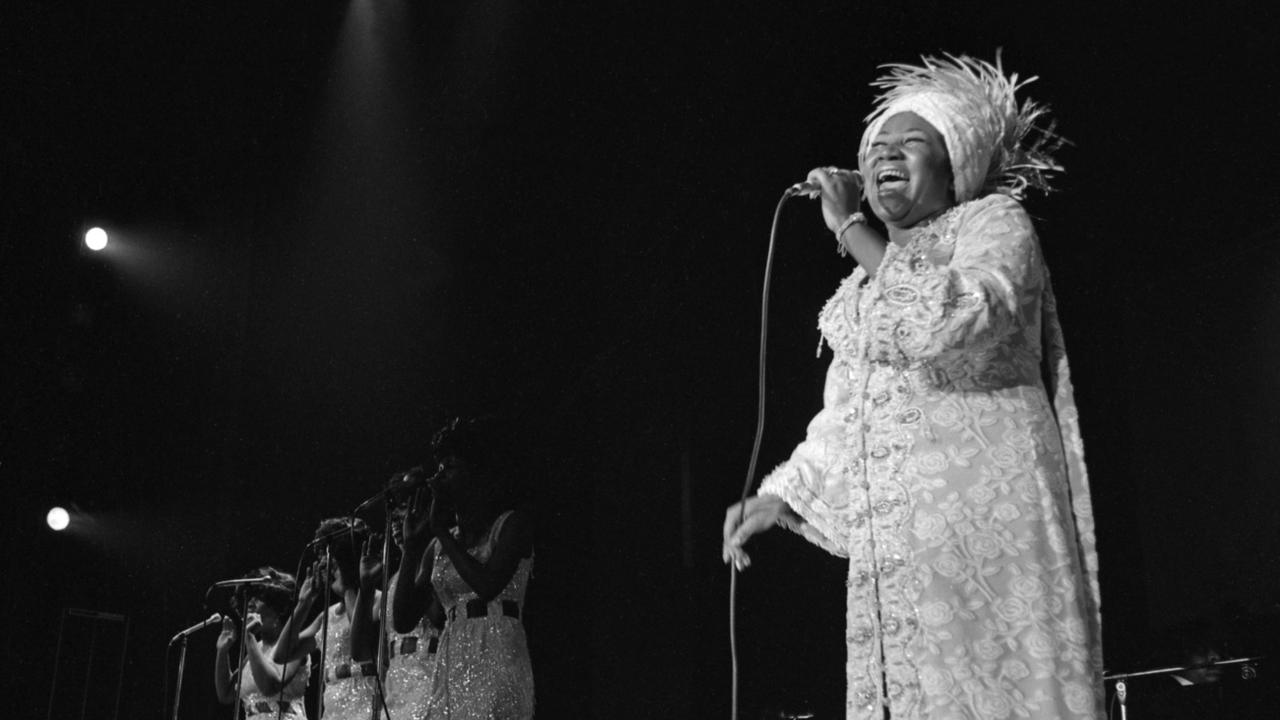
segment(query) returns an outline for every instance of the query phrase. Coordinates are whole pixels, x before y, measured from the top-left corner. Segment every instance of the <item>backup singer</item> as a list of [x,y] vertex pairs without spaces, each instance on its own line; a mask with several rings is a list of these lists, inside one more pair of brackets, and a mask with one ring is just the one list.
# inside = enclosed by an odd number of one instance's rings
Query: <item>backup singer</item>
[[[408,720],[427,717],[427,710],[436,663],[439,629],[444,620],[439,604],[431,592],[422,620],[405,633],[397,633],[387,625],[386,652],[387,662],[384,685],[384,699],[391,718]],[[370,538],[365,545],[360,568],[360,589],[357,600],[356,618],[370,617],[368,621],[358,621],[353,624],[353,642],[360,644],[364,632],[378,632],[383,626],[381,621],[383,605],[381,594],[376,587],[382,579],[381,546]],[[400,502],[392,506],[390,524],[393,543],[400,551],[402,561],[399,568],[388,580],[388,614],[391,600],[403,576],[404,562],[403,524],[408,509],[406,504]],[[417,564],[408,568],[410,574],[417,571]]]
[[[764,479],[755,496],[726,513],[723,558],[743,569],[750,563],[742,544],[751,536],[781,523],[825,550],[850,559],[847,586],[847,718],[976,718],[1073,719],[1102,717],[1100,624],[1095,541],[1081,436],[1049,274],[1030,218],[1019,201],[1026,187],[1046,190],[1049,174],[1061,169],[1049,154],[1057,146],[1053,134],[1035,127],[1045,109],[1014,99],[1022,84],[999,66],[966,57],[925,58],[921,66],[891,65],[874,85],[884,91],[866,124],[858,152],[860,175],[831,168],[811,171],[809,180],[820,184],[823,216],[841,248],[858,263],[821,312],[818,325],[834,356],[826,377],[822,408],[790,458]],[[887,229],[887,240],[858,211],[862,194]]]
[[392,600],[393,625],[398,632],[409,632],[419,623],[433,593],[444,609],[445,621],[441,632],[426,718],[449,720],[526,720],[534,715],[534,682],[523,625],[524,598],[533,563],[533,527],[523,512],[510,509],[509,476],[496,461],[496,438],[480,422],[455,420],[436,434],[433,445],[442,472],[431,486],[429,506],[426,493],[420,493],[404,522],[404,569],[416,568],[411,581],[399,582]]
[[[379,706],[377,691],[378,678],[373,644],[353,645],[352,621],[358,590],[358,552],[368,536],[367,526],[360,519],[333,518],[322,521],[315,534],[322,554],[327,547],[330,562],[327,566],[319,560],[302,579],[297,604],[282,633],[283,641],[276,646],[273,658],[278,662],[298,659],[320,649],[321,629],[326,626],[324,667],[325,671],[321,716],[324,720],[368,720]],[[336,601],[310,623],[305,622],[325,581],[336,596]]]
[[[246,720],[266,720],[277,717],[306,720],[304,696],[310,674],[309,658],[294,659],[282,665],[272,661],[271,656],[279,638],[283,618],[291,614],[294,577],[271,567],[262,567],[244,577],[270,577],[270,583],[250,586],[246,592],[245,631],[250,636],[245,651],[245,663],[240,671],[231,670],[238,636],[235,621],[229,617],[224,619],[221,633],[216,643],[215,686],[219,701],[227,705],[235,700],[236,688],[238,683]],[[243,681],[239,681],[239,674],[243,674]]]

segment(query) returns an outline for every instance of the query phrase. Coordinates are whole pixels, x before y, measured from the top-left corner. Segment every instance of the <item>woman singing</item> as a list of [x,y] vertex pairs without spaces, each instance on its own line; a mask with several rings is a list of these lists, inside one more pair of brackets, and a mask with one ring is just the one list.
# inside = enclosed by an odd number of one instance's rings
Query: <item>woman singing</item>
[[[922,66],[894,65],[875,84],[883,93],[865,128],[857,155],[860,173],[816,168],[808,178],[820,185],[824,220],[857,266],[820,313],[819,327],[834,356],[826,377],[822,408],[790,458],[764,479],[756,496],[728,510],[724,528],[724,559],[743,569],[750,563],[742,545],[751,536],[781,523],[831,553],[850,558],[847,588],[847,718],[976,718],[1073,719],[1102,717],[1101,656],[1096,550],[1082,444],[1053,293],[1033,224],[1019,201],[1027,186],[1046,191],[1048,175],[1061,168],[1051,159],[1055,136],[1036,127],[1044,108],[1014,100],[1021,84],[1001,68],[969,57],[925,58]],[[857,211],[863,195],[888,232],[885,238]]]
[[[365,634],[370,640],[362,646],[352,644],[352,626],[358,590],[358,553],[368,534],[367,526],[360,519],[332,518],[322,522],[315,535],[320,554],[327,552],[330,563],[318,561],[302,580],[297,604],[282,633],[283,641],[276,646],[274,657],[277,662],[300,658],[324,647],[324,690],[321,716],[326,720],[368,720],[375,708],[379,707],[377,691],[378,680],[373,633]],[[306,620],[325,581],[329,583],[334,602],[308,625]]]
[[[400,634],[389,629],[386,641],[384,700],[391,718],[408,720],[426,717],[437,653],[439,628],[444,622],[443,614],[434,595],[430,593],[421,620],[408,631]],[[382,579],[381,544],[374,543],[372,536],[365,544],[360,567],[360,589],[357,600],[355,618],[370,618],[353,623],[352,643],[361,644],[365,633],[381,631],[381,619],[384,602],[377,586]],[[404,540],[403,525],[409,506],[397,496],[391,510],[390,526],[393,542],[400,551],[402,560],[399,568],[389,579],[387,608],[390,613],[390,601],[403,577],[401,570],[408,569],[410,574],[418,572],[418,564],[407,566],[403,563]],[[421,468],[411,473],[426,473]]]
[[405,519],[403,569],[418,568],[398,584],[392,600],[392,621],[396,632],[410,632],[418,624],[433,595],[438,598],[445,617],[438,648],[426,718],[457,720],[526,720],[534,714],[534,683],[522,620],[525,592],[533,565],[533,533],[530,521],[522,512],[510,509],[505,486],[509,479],[495,461],[495,441],[477,421],[454,421],[437,433],[433,445],[441,470],[431,485],[429,512],[425,493],[420,494]]
[[246,593],[246,608],[245,629],[250,638],[245,650],[245,663],[240,671],[233,670],[233,655],[238,635],[235,622],[230,617],[224,620],[222,630],[216,644],[215,685],[219,701],[227,705],[235,700],[237,684],[247,720],[266,720],[280,716],[296,720],[306,718],[303,696],[310,676],[309,660],[304,657],[279,665],[270,658],[280,636],[282,619],[290,615],[295,578],[272,567],[262,567],[245,577],[270,577],[270,583],[250,585]]

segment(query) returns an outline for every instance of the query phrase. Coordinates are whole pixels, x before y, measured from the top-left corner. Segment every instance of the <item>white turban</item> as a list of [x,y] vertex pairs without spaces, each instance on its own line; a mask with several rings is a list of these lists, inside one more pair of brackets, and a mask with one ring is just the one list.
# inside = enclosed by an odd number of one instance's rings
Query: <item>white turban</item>
[[951,164],[957,202],[965,202],[997,191],[1020,199],[1027,186],[1048,192],[1048,175],[1063,170],[1050,155],[1063,141],[1048,128],[1037,128],[1034,123],[1048,111],[1028,100],[1019,108],[1014,93],[1035,78],[1019,83],[1017,75],[1005,76],[998,57],[995,65],[965,56],[948,56],[944,59],[924,57],[922,66],[898,64],[884,66],[890,71],[872,84],[884,90],[877,100],[877,106],[869,116],[859,149],[859,161],[865,163],[871,142],[890,116],[911,111],[930,123],[944,138]]

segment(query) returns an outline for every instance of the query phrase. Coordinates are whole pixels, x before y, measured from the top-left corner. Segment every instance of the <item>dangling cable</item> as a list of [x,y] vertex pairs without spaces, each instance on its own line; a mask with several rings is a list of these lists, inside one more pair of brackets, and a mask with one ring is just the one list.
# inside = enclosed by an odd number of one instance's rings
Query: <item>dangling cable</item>
[[[762,291],[758,375],[757,419],[754,442],[739,504],[739,527],[745,520],[745,503],[750,492],[755,475],[764,427],[766,393],[766,359],[769,294],[776,237],[782,209],[786,201],[796,194],[794,187],[785,192],[776,207],[770,235]],[[738,720],[739,678],[736,623],[736,594],[738,574],[735,563],[730,562],[731,575],[730,580],[729,614],[731,657],[731,720]]]

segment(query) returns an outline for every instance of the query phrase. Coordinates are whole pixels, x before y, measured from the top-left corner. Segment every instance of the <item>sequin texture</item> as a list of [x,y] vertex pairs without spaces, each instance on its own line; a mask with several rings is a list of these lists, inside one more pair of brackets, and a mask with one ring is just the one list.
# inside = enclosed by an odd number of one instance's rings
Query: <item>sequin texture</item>
[[[279,695],[268,696],[261,692],[257,685],[250,667],[250,661],[247,657],[242,671],[243,679],[240,685],[240,693],[246,713],[246,720],[278,716],[292,720],[305,720],[306,716],[303,698],[310,675],[310,661],[309,657],[304,660],[297,672]],[[274,646],[256,640],[266,658],[271,658]],[[255,708],[263,707],[265,703],[271,708],[269,713],[254,712]],[[282,715],[278,712],[278,700],[287,704]]]
[[[488,603],[485,616],[466,617],[467,603],[478,596],[461,577],[445,552],[437,552],[430,579],[446,612],[446,623],[440,636],[428,718],[444,720],[526,720],[534,715],[534,682],[522,620],[504,614],[503,601],[515,602],[523,618],[524,599],[533,564],[532,558],[522,559],[512,577],[498,596]],[[468,552],[483,563],[490,557],[504,522],[511,515],[508,511],[496,520],[483,542]]]
[[[438,633],[424,616],[414,632],[406,634],[390,633],[389,648],[390,657],[384,685],[386,704],[393,720],[420,720],[427,717],[428,704],[437,653],[431,652],[432,639]],[[398,573],[391,579],[388,590],[390,597],[394,597],[395,586],[400,577]]]
[[323,720],[369,720],[376,697],[376,678],[358,676],[342,678],[335,677],[338,668],[344,666],[350,667],[354,665],[350,655],[351,625],[342,603],[334,603],[328,610],[327,641],[325,647],[325,669],[324,704],[322,714]]

